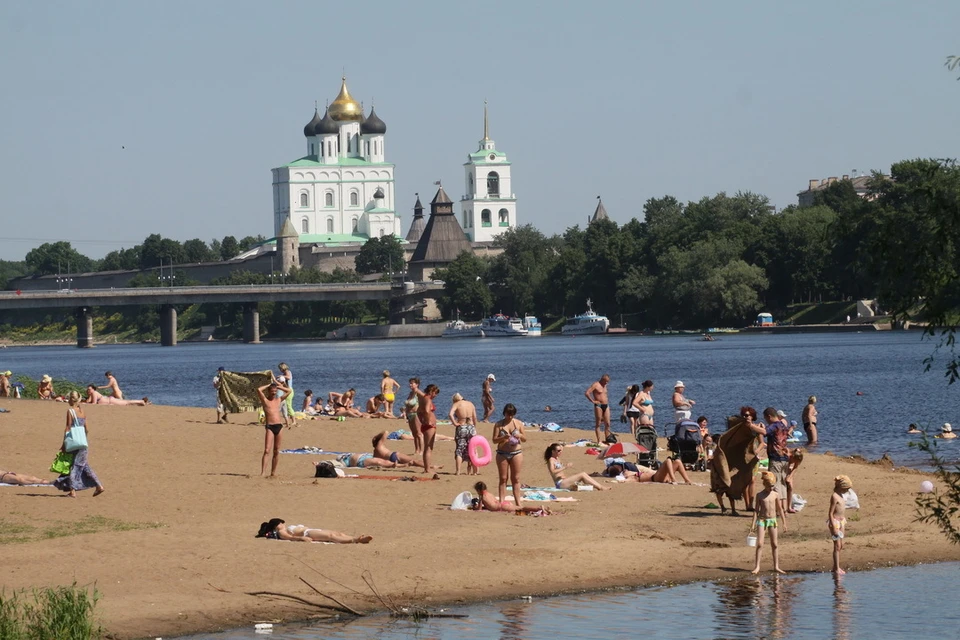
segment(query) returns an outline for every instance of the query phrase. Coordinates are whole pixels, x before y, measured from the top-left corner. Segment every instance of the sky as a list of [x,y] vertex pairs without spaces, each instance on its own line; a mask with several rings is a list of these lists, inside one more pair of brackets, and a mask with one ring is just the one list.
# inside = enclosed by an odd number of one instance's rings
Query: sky
[[960,82],[943,65],[947,55],[960,53],[960,3],[948,0],[910,3],[875,0],[780,2],[608,1],[364,2],[214,0],[112,1],[0,2],[0,259],[18,260],[41,243],[65,240],[93,259],[157,233],[180,240],[272,235],[271,169],[306,155],[302,126],[337,93],[344,71],[352,94],[386,121],[385,157],[396,166],[396,209],[408,229],[416,192],[430,200],[438,179],[456,202],[465,191],[463,164],[482,136],[483,102],[488,100],[491,136],[510,159],[519,220],[551,235],[587,221],[600,195],[611,218],[620,223],[641,217],[645,200],[668,195],[690,202],[722,192],[750,191],[765,194],[778,209],[794,203],[810,179],[888,169],[899,159],[958,156],[960,130],[953,123],[960,100]]

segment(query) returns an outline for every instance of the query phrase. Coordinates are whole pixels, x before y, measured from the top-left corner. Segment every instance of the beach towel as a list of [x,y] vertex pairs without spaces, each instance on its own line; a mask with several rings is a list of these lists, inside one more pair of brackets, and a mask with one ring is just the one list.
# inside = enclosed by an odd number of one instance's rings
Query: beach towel
[[728,430],[720,436],[713,458],[708,464],[710,471],[710,485],[712,493],[722,493],[733,499],[742,499],[744,489],[752,482],[754,470],[758,462],[756,453],[758,440],[757,435],[739,415],[728,418]]
[[333,451],[329,451],[316,447],[306,446],[308,447],[304,447],[293,449],[280,450],[282,454],[291,454],[314,455],[342,455],[348,452]]
[[18,484],[0,483],[0,487],[48,487],[53,485],[35,484]]
[[273,380],[272,371],[250,372],[244,373],[225,371],[220,373],[220,385],[218,391],[218,400],[229,413],[238,413],[257,410],[259,406],[259,400],[257,394],[257,389],[262,386],[270,384]]
[[556,432],[563,432],[563,428],[556,423],[551,422],[539,426],[539,431]]

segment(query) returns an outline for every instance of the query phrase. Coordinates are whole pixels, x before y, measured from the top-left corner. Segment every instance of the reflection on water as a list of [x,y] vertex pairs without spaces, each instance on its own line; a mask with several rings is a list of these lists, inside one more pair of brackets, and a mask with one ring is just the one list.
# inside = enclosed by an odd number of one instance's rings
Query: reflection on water
[[[757,638],[836,638],[841,640],[912,637],[917,638],[959,637],[960,615],[952,604],[960,563],[894,568],[852,573],[838,578],[828,574],[751,576],[717,583],[697,583],[669,588],[651,588],[628,592],[612,592],[460,607],[448,610],[470,616],[463,619],[432,619],[418,623],[381,616],[358,619],[348,623],[277,626],[271,637],[281,640],[376,638],[384,640],[464,640],[498,638],[502,640],[551,640],[555,638],[615,638],[627,637],[752,639]],[[197,640],[252,640],[265,638],[251,628],[193,637]],[[940,595],[951,594],[946,601]]]

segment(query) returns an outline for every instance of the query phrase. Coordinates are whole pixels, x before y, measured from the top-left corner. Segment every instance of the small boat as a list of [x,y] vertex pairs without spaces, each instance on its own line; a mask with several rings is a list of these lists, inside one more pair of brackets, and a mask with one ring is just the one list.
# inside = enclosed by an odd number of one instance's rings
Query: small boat
[[527,335],[533,337],[538,337],[542,335],[542,327],[538,318],[532,315],[526,314],[523,319],[522,326],[528,331]]
[[481,327],[484,337],[500,337],[527,336],[529,332],[523,325],[519,318],[511,317],[499,313],[495,315],[482,320]]
[[448,323],[440,336],[444,338],[463,337],[484,337],[484,332],[479,325],[470,325],[458,319]]
[[568,320],[561,330],[562,335],[582,335],[603,334],[608,331],[610,324],[609,319],[605,316],[599,315],[592,310],[592,303],[589,298],[587,301],[587,311]]

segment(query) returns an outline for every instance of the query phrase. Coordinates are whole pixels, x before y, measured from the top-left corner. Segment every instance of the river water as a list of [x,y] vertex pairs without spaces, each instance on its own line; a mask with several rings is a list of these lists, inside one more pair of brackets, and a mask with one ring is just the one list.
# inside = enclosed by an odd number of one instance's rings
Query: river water
[[430,619],[419,623],[377,616],[336,623],[276,625],[269,636],[250,627],[222,633],[193,636],[194,640],[251,640],[270,637],[285,640],[377,638],[381,640],[464,640],[499,638],[503,640],[552,640],[556,638],[639,638],[688,639],[711,638],[744,639],[761,638],[782,639],[799,638],[852,640],[890,638],[960,638],[960,615],[953,600],[960,566],[956,562],[925,566],[886,568],[835,577],[828,573],[754,577],[711,583],[697,583],[667,588],[656,588],[493,603],[450,608],[445,612],[469,615],[461,619]]
[[[158,404],[213,407],[212,377],[220,365],[237,372],[271,369],[283,360],[291,366],[298,392],[311,387],[318,395],[355,386],[362,401],[378,392],[381,371],[388,368],[401,384],[414,375],[441,388],[437,412],[447,413],[450,396],[456,391],[479,404],[481,383],[488,373],[495,373],[494,395],[499,410],[508,401],[518,406],[520,419],[534,423],[555,422],[563,426],[592,428],[592,408],[582,394],[603,372],[612,375],[610,399],[615,406],[627,385],[654,379],[655,421],[661,430],[673,413],[668,410],[674,382],[684,380],[688,397],[698,401],[693,413],[707,415],[718,432],[724,416],[737,413],[741,405],[780,407],[797,420],[809,394],[818,396],[820,450],[876,458],[888,452],[898,465],[923,466],[926,457],[909,447],[905,429],[911,421],[936,430],[944,422],[960,423],[959,386],[947,387],[942,364],[924,374],[923,360],[934,348],[916,332],[868,332],[859,334],[725,335],[713,343],[686,336],[652,337],[622,336],[460,339],[380,340],[341,342],[278,342],[250,345],[235,343],[189,343],[174,347],[151,345],[115,345],[84,349],[69,347],[17,347],[0,351],[0,367],[38,379],[43,373],[79,382],[104,383],[103,372],[113,371],[128,397],[148,396]],[[960,439],[944,443],[944,455],[956,460]],[[614,416],[615,430],[624,429]]]

